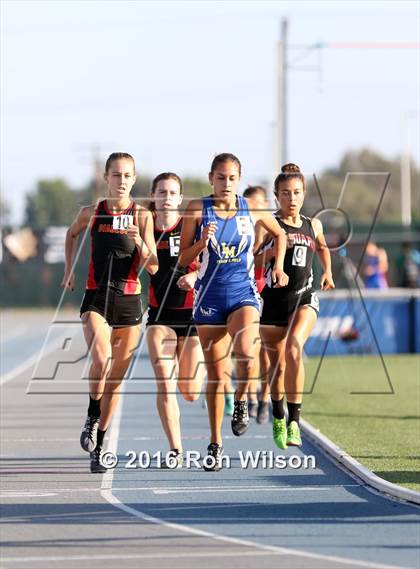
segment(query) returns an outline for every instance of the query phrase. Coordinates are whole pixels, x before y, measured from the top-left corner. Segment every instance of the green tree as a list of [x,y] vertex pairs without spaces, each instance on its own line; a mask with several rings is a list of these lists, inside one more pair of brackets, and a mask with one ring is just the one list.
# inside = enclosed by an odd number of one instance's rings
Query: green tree
[[50,180],[40,180],[37,185],[37,191],[27,196],[26,204],[25,219],[24,223],[36,230],[42,229],[48,226],[55,225],[70,225],[77,213],[80,207],[78,203],[77,195],[67,184],[63,179],[54,179]]
[[[391,175],[380,210],[378,220],[398,222],[401,218],[401,198],[400,181],[401,177],[400,158],[390,159],[384,157],[369,148],[346,152],[337,167],[325,170],[318,178],[318,182],[321,194],[326,207],[336,207],[338,199],[347,175],[351,174],[347,179],[347,184],[341,206],[354,222],[367,222],[371,220],[375,213],[386,177],[386,173],[390,172]],[[411,174],[413,217],[418,219],[420,215],[420,207],[415,198],[418,192],[420,177],[420,170],[413,161],[411,167]],[[321,208],[321,202],[313,180],[308,180],[308,192],[305,204],[305,211],[310,214]]]

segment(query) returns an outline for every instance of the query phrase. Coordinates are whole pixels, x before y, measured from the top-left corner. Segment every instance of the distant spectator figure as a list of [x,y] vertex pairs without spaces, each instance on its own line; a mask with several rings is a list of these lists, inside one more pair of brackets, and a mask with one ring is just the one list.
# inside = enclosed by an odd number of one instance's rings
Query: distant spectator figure
[[366,287],[376,289],[387,289],[388,285],[386,275],[388,271],[388,259],[386,251],[370,240],[366,247],[363,270],[363,279]]
[[406,288],[416,288],[420,286],[420,251],[412,248],[411,244],[407,242],[402,242],[402,252],[396,262],[400,279],[399,285]]

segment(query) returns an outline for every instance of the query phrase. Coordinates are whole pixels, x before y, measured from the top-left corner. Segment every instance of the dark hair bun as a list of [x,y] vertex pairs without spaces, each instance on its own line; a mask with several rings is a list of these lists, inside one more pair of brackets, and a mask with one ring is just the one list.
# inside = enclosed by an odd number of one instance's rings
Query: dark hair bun
[[282,166],[281,171],[284,173],[299,173],[301,172],[300,168],[296,164],[290,163],[289,163]]

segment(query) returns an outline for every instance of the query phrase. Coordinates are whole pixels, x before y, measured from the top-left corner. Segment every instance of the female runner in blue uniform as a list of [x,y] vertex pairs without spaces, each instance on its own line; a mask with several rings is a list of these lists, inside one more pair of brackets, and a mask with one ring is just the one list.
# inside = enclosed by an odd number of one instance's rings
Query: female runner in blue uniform
[[171,467],[182,467],[183,458],[180,423],[180,413],[176,395],[176,385],[186,401],[195,401],[200,395],[205,372],[202,350],[192,318],[193,295],[197,274],[197,267],[195,261],[185,268],[179,265],[178,260],[180,236],[183,224],[183,219],[179,210],[183,198],[182,181],[175,173],[161,173],[153,180],[151,193],[152,199],[151,205],[154,221],[154,235],[156,243],[159,266],[158,272],[150,277],[149,296],[149,307],[147,327],[147,338],[150,357],[157,381],[157,407],[163,428],[169,442],[171,462],[164,465]]
[[[322,290],[334,289],[330,253],[324,237],[322,223],[316,218],[311,219],[300,214],[305,195],[305,179],[298,166],[287,163],[275,180],[274,189],[280,210],[275,214],[275,221],[287,237],[287,250],[284,261],[284,269],[290,278],[285,288],[279,289],[273,286],[276,281],[273,277],[274,259],[275,249],[270,245],[256,260],[256,267],[262,261],[268,261],[266,276],[266,285],[262,292],[263,306],[260,331],[262,340],[270,359],[270,370],[269,374],[273,412],[273,437],[277,446],[282,449],[288,446],[301,446],[299,422],[304,384],[304,370],[302,357],[304,345],[316,321],[319,308],[319,301],[313,286],[312,260],[316,249],[323,268],[320,284]],[[288,412],[288,420],[286,424],[283,402],[286,393]]]
[[101,461],[102,447],[105,434],[119,399],[120,387],[139,339],[142,311],[140,297],[139,271],[145,269],[152,274],[158,270],[155,242],[153,236],[153,222],[151,213],[133,202],[129,196],[136,179],[134,159],[128,153],[112,153],[106,163],[104,176],[108,187],[108,197],[97,204],[83,207],[67,232],[65,248],[66,256],[65,273],[61,286],[74,291],[74,272],[73,262],[79,234],[90,226],[91,246],[91,256],[85,294],[80,311],[84,334],[92,362],[89,372],[89,382],[90,400],[87,417],[80,439],[82,449],[90,453],[90,472],[102,473],[106,470]]
[[275,287],[287,285],[288,277],[283,271],[283,261],[287,239],[272,215],[262,211],[250,211],[246,198],[237,195],[241,174],[241,164],[236,156],[227,153],[216,156],[212,163],[209,178],[214,194],[206,198],[192,200],[186,210],[181,238],[179,262],[186,267],[199,256],[201,264],[197,282],[193,313],[204,355],[208,379],[206,392],[211,436],[205,470],[220,470],[223,450],[221,432],[224,407],[224,390],[225,376],[230,367],[229,359],[231,351],[235,354],[237,365],[237,385],[231,426],[234,434],[239,437],[247,430],[249,423],[247,404],[247,393],[256,355],[259,332],[260,299],[255,284],[253,270],[254,262],[253,251],[256,224],[262,224],[273,237],[275,246],[275,261],[273,267],[273,282]]

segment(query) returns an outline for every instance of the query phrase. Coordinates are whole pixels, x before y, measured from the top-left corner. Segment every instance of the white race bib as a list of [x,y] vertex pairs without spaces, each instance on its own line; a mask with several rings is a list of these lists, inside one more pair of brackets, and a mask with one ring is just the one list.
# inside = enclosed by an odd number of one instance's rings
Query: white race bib
[[236,219],[238,234],[242,236],[245,235],[251,235],[253,227],[249,216],[236,216]]
[[129,226],[133,224],[133,215],[123,214],[124,215],[114,216],[113,219],[113,229],[120,230],[127,230]]
[[293,266],[297,266],[304,267],[306,264],[307,246],[296,245],[294,246],[292,264]]
[[179,253],[180,240],[180,236],[171,236],[169,237],[170,255],[172,257],[178,257]]

